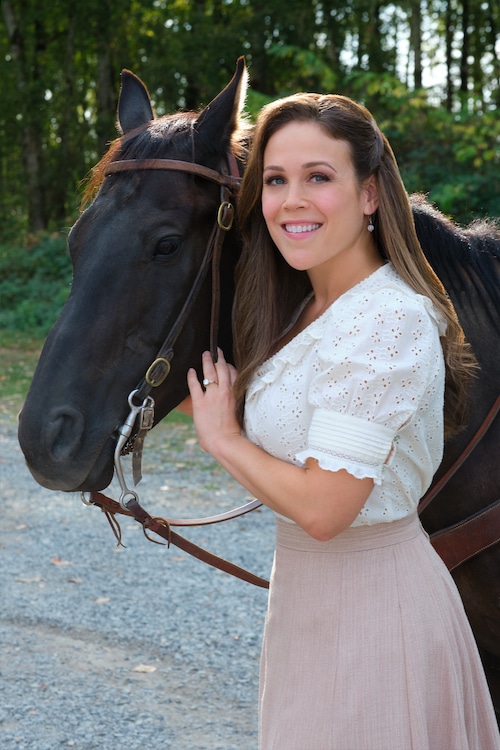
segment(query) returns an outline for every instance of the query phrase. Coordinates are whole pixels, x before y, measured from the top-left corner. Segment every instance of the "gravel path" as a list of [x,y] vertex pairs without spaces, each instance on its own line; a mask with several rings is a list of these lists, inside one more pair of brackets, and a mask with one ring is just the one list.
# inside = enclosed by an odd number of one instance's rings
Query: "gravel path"
[[[27,471],[17,442],[15,420],[4,413],[0,421],[0,588],[0,747],[4,750],[161,750],[254,750],[257,745],[256,710],[259,656],[267,592],[213,569],[177,550],[148,543],[135,521],[121,520],[125,549],[118,547],[103,515],[95,508],[86,508],[76,496],[41,489]],[[142,505],[154,515],[187,516],[209,515],[245,503],[249,497],[197,445],[191,425],[161,424],[147,437],[143,480],[138,488]],[[186,531],[193,540],[267,578],[270,572],[274,539],[274,524],[271,512],[260,509],[243,518],[214,527]]]

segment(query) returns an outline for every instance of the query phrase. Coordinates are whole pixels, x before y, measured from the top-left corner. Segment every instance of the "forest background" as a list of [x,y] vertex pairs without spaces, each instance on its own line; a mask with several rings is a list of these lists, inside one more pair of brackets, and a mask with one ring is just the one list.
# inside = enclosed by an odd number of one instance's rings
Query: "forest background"
[[463,224],[479,216],[500,216],[500,0],[407,0],[389,3],[378,0],[92,0],[76,1],[1,0],[0,29],[0,346],[26,337],[43,338],[70,290],[71,269],[66,250],[66,234],[78,215],[83,180],[117,134],[115,117],[121,68],[131,69],[147,83],[158,115],[182,109],[199,109],[226,85],[234,71],[236,59],[244,53],[249,67],[251,87],[246,107],[251,118],[266,101],[300,90],[344,93],[367,105],[393,145],[408,192],[423,191],[441,210]]

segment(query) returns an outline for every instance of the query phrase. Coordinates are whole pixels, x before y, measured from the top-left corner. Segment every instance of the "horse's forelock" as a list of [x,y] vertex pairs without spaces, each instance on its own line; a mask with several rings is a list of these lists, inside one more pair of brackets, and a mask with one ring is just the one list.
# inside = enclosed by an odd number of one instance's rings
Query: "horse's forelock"
[[[172,136],[179,134],[188,134],[188,138],[184,142],[177,141],[175,152],[169,151],[169,158],[179,158],[183,152],[191,155],[193,150],[193,126],[198,116],[195,112],[183,112],[161,116],[144,126],[123,135],[112,142],[109,149],[91,171],[87,179],[82,198],[82,207],[88,205],[95,197],[104,179],[107,167],[111,162],[121,159],[164,158],[165,146],[172,147]],[[244,160],[250,136],[251,128],[245,121],[241,120],[231,138],[231,147],[237,158]]]
[[[118,139],[119,152],[114,157],[118,155],[120,159],[134,159],[161,158],[168,147],[168,157],[175,158],[175,152],[184,150],[185,145],[190,150],[192,127],[196,114],[189,112],[165,115],[152,121],[148,124],[126,134]],[[184,139],[175,139],[176,135],[189,135]]]
[[92,169],[85,181],[85,186],[82,198],[82,208],[92,202],[101,186],[105,176],[107,167],[111,162],[122,159],[161,158],[161,148],[166,142],[167,137],[175,133],[190,131],[195,117],[193,112],[166,115],[119,137],[112,142],[108,150],[101,159]]
[[[180,113],[165,115],[152,121],[145,130],[151,142],[158,140],[164,141],[171,136],[178,133],[191,133],[193,123],[196,118],[196,114],[192,112]],[[147,154],[141,154],[142,157]]]
[[82,196],[81,205],[82,210],[93,201],[104,179],[107,165],[116,159],[121,150],[120,141],[120,137],[112,142],[108,150],[101,159],[91,170],[84,181],[84,188]]

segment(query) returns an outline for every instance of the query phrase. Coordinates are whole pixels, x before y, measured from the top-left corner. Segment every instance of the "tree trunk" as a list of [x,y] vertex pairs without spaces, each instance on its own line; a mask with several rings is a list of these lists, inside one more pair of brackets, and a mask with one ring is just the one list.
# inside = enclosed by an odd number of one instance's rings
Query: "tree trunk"
[[96,90],[97,108],[97,120],[96,125],[97,143],[99,156],[104,153],[113,131],[113,122],[116,116],[116,87],[117,81],[113,83],[112,79],[113,77],[111,59],[109,47],[109,40],[103,40],[98,53],[97,64],[97,86]]
[[410,32],[411,46],[413,50],[414,60],[414,88],[418,90],[422,88],[422,13],[421,4],[420,0],[411,6],[410,23]]
[[75,16],[68,14],[68,24],[65,48],[64,81],[64,90],[61,98],[63,105],[58,123],[59,143],[58,151],[59,151],[57,172],[58,180],[52,180],[47,192],[50,197],[51,219],[55,219],[58,224],[63,224],[66,217],[72,214],[72,210],[66,206],[74,185],[72,174],[75,164],[72,130],[75,116],[74,90],[75,86],[74,56],[75,36]]
[[469,19],[470,17],[469,0],[463,0],[462,5],[462,46],[460,70],[460,91],[463,99],[462,103],[464,107],[467,103],[467,99],[469,76],[469,63],[468,61],[470,45]]
[[363,22],[360,18],[360,36],[363,35],[363,51],[368,55],[367,68],[372,72],[381,73],[388,69],[387,61],[388,53],[382,50],[382,34],[381,29],[380,14],[382,3],[377,0],[371,0],[368,6],[368,22]]
[[500,108],[500,61],[496,53],[496,47],[499,42],[499,36],[498,21],[500,21],[500,11],[495,15],[492,6],[489,2],[486,14],[487,26],[489,29],[489,44],[492,54],[492,63],[493,71],[490,86],[492,90],[492,98],[498,108]]
[[451,5],[451,0],[448,0],[446,5],[445,20],[446,30],[445,28],[446,38],[446,109],[448,112],[452,112],[453,102],[453,94],[454,90],[453,83],[453,73],[452,69],[453,61],[453,43],[455,27],[453,12]]
[[[36,124],[36,120],[32,122],[31,112],[38,112],[37,102],[33,101],[31,81],[27,68],[25,42],[23,32],[12,4],[7,0],[2,0],[1,6],[7,30],[11,55],[16,66],[16,72],[19,89],[22,93],[21,102],[22,107],[24,168],[26,173],[28,220],[30,230],[39,231],[47,228],[44,213],[44,196],[41,181],[41,147],[40,132]],[[35,78],[37,73],[35,68],[34,74]]]

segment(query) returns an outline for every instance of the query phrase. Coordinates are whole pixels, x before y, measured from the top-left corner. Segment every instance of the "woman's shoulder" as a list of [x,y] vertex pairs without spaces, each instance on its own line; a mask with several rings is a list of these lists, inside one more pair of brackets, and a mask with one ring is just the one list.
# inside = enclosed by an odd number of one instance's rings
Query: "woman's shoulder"
[[430,298],[417,292],[401,277],[390,263],[387,263],[347,292],[339,300],[341,304],[330,308],[330,316],[332,324],[339,324],[339,314],[342,315],[342,307],[345,314],[354,320],[371,319],[378,324],[405,320],[411,324],[424,321],[438,328],[441,336],[445,331],[445,324]]
[[363,301],[370,302],[374,300],[386,299],[388,304],[392,301],[396,303],[410,302],[421,297],[408,283],[404,281],[389,261],[354,286],[343,295],[341,299],[347,303],[354,301],[358,303]]

